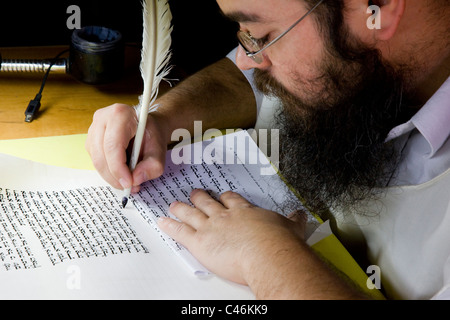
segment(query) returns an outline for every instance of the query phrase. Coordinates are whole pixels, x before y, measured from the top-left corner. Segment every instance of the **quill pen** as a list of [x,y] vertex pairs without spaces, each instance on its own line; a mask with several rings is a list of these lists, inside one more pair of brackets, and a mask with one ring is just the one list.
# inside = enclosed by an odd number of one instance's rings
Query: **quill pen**
[[[137,131],[129,163],[130,170],[133,171],[136,167],[140,152],[145,131],[148,113],[156,110],[158,106],[154,104],[158,94],[159,85],[161,81],[170,71],[171,67],[168,65],[171,57],[171,50],[170,52],[172,26],[171,24],[172,16],[169,5],[167,0],[143,0],[143,41],[141,55],[140,71],[143,79],[144,89],[140,102],[136,109],[139,118]],[[125,190],[125,195],[122,200],[122,205],[125,209],[129,196],[131,192],[131,188]]]

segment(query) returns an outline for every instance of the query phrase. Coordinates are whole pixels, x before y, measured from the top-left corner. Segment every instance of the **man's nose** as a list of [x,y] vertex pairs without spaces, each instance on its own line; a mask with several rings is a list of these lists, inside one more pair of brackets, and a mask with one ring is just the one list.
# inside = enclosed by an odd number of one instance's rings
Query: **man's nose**
[[252,58],[247,56],[244,50],[241,46],[239,46],[236,55],[236,63],[239,69],[244,70],[248,70],[256,68],[260,69],[264,69],[268,67],[270,65],[270,61],[267,57],[262,54],[260,56],[261,60],[262,58],[262,63],[258,63]]

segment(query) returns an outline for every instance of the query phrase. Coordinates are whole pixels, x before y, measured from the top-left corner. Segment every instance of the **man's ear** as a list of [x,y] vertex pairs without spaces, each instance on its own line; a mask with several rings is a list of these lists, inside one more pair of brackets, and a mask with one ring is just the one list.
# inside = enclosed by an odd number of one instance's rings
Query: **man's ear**
[[370,0],[368,5],[375,5],[380,8],[381,20],[381,29],[376,30],[375,35],[376,39],[384,41],[391,39],[393,37],[397,30],[403,15],[405,11],[406,0]]

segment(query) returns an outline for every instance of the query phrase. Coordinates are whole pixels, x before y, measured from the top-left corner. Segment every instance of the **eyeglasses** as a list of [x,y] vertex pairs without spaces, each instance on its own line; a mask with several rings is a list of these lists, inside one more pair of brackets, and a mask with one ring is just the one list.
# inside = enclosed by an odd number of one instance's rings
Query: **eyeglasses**
[[239,30],[237,34],[238,41],[244,50],[247,56],[253,59],[256,63],[260,64],[263,60],[261,56],[262,52],[274,44],[284,36],[311,13],[324,1],[321,0],[313,7],[303,16],[284,32],[265,46],[261,48],[260,39],[256,39],[249,33],[251,32]]

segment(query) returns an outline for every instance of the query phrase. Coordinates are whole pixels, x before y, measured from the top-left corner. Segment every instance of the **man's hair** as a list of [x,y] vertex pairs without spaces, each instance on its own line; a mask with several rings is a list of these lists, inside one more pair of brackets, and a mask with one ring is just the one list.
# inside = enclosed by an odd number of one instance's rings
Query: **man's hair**
[[[344,9],[344,0],[325,0],[314,10],[313,15],[318,23],[320,31],[325,31],[324,27],[329,25],[330,22],[329,17],[335,17],[336,15],[340,15],[342,20],[342,13]],[[306,4],[309,10],[317,4],[318,0],[303,0]]]
[[439,20],[443,19],[448,22],[448,16],[450,8],[450,1],[446,0],[425,0],[427,7],[432,18]]
[[[313,16],[316,21],[317,27],[323,38],[328,40],[336,50],[328,53],[334,54],[338,54],[340,59],[351,61],[355,59],[358,56],[359,52],[349,51],[347,43],[351,37],[347,28],[345,27],[344,18],[345,5],[344,0],[325,0],[313,11]],[[305,0],[309,9],[313,7],[317,2],[319,0]]]

